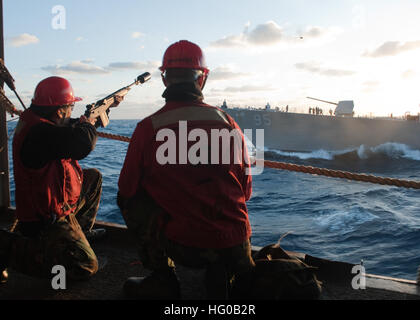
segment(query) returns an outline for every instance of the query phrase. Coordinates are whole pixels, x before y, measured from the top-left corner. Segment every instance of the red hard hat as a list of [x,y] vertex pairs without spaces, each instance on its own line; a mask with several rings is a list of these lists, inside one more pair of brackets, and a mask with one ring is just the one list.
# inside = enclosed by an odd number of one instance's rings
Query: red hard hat
[[59,77],[50,77],[43,80],[37,85],[32,102],[34,105],[43,106],[59,106],[72,104],[78,101],[81,101],[82,99],[74,96],[74,93],[71,85],[69,81],[63,78]]
[[196,69],[201,70],[207,75],[209,71],[206,64],[204,55],[200,47],[193,43],[186,40],[181,40],[169,46],[164,55],[162,65],[159,69],[163,72],[169,68],[177,68]]

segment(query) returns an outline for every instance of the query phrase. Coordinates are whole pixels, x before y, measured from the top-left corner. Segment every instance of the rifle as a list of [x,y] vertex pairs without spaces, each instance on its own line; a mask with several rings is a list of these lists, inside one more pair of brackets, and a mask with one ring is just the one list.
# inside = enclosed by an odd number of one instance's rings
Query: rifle
[[110,110],[108,109],[113,106],[116,101],[116,97],[124,97],[128,92],[132,86],[142,84],[151,79],[151,73],[147,72],[137,77],[135,81],[131,84],[127,86],[120,89],[104,98],[96,102],[86,106],[86,110],[84,115],[89,119],[93,119],[98,118],[97,126],[106,127],[109,123],[109,119],[108,114]]

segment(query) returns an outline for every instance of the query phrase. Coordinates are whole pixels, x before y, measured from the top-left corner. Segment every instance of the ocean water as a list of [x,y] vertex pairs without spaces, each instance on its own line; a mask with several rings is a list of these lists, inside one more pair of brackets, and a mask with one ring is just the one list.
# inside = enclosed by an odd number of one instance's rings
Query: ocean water
[[[414,280],[420,263],[420,190],[386,186],[266,168],[262,174],[253,177],[253,194],[248,204],[249,215],[253,231],[252,244],[262,246],[277,242],[282,235],[291,232],[280,243],[285,249],[305,253],[322,258],[357,263],[363,260],[367,273],[404,278]],[[290,153],[279,150],[265,150],[265,159],[387,177],[420,181],[420,150],[413,150],[403,144],[387,143],[373,148],[367,148],[363,146],[353,150],[337,150],[333,151],[319,150],[309,153]],[[123,220],[116,204],[117,182],[124,159],[128,144],[123,142],[99,138],[96,148],[89,156],[80,162],[84,168],[94,167],[100,170],[104,176],[103,185],[103,193],[97,219],[123,224]],[[131,136],[139,120],[112,120],[109,126],[101,131],[120,135]],[[10,122],[8,126],[9,134],[9,157],[11,154],[11,139],[16,122]],[[11,173],[11,197],[14,205],[14,187],[13,178]],[[12,173],[12,162],[9,167]]]

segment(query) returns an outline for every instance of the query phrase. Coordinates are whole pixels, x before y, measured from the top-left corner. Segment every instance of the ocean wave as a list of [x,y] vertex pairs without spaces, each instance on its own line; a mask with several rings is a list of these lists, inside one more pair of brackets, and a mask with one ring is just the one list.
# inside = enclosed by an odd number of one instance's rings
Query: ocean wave
[[325,160],[342,160],[346,158],[356,160],[367,160],[380,157],[394,159],[404,159],[416,161],[420,161],[420,150],[415,150],[404,144],[388,142],[374,147],[369,147],[362,145],[357,148],[334,151],[329,151],[321,149],[310,152],[289,152],[272,149],[265,149],[266,152],[270,152],[280,156],[298,158],[302,160],[316,159]]
[[386,143],[373,148],[370,148],[372,153],[388,155],[386,156],[393,158],[403,158],[418,161],[420,161],[420,150],[411,149],[409,146],[403,144],[395,143]]
[[291,157],[298,158],[302,160],[314,159],[333,160],[334,156],[333,152],[327,151],[322,149],[311,152],[288,152],[270,149],[266,149],[266,151],[272,152],[277,155],[279,155],[285,157]]
[[339,233],[340,234],[344,234],[356,231],[362,224],[369,222],[378,218],[377,216],[364,210],[358,209],[352,209],[348,211],[332,211],[321,215],[315,218],[315,222],[318,226],[331,232]]

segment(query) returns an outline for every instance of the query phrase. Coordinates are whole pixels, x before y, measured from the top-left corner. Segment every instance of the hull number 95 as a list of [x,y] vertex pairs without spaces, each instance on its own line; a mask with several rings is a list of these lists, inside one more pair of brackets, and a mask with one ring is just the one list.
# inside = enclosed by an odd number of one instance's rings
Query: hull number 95
[[261,125],[267,126],[271,126],[271,120],[268,114],[260,115],[258,114],[254,116],[255,121],[255,125],[258,126],[263,126]]

